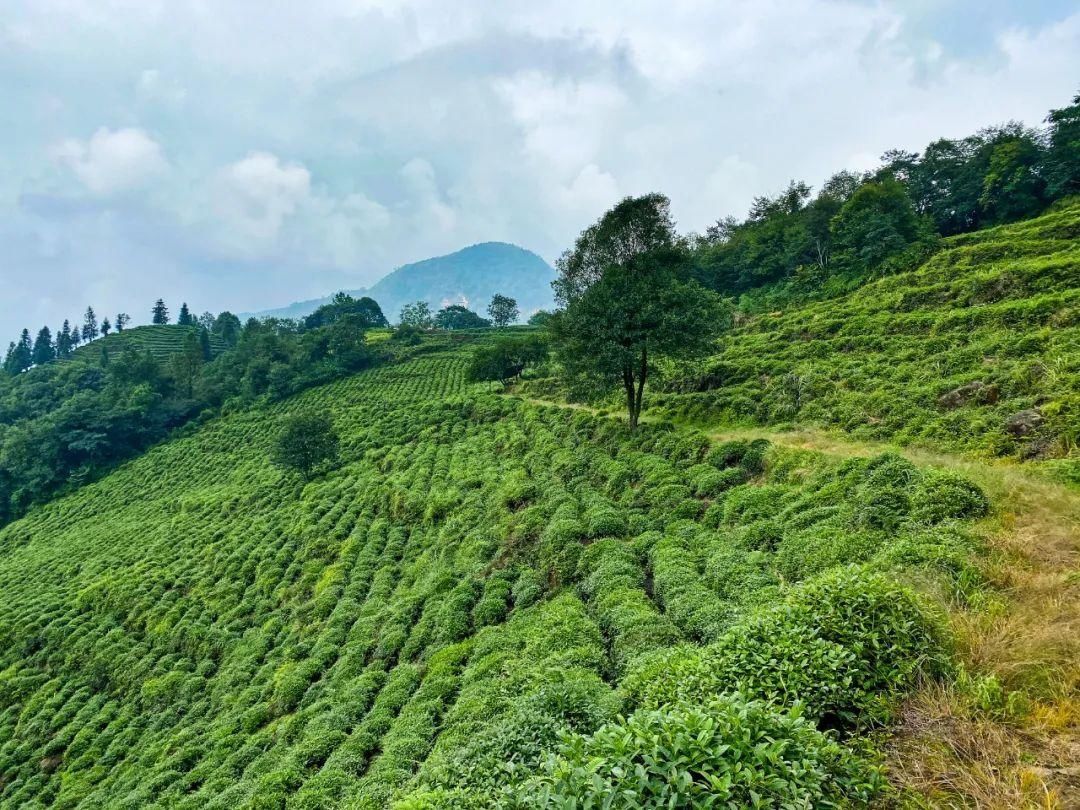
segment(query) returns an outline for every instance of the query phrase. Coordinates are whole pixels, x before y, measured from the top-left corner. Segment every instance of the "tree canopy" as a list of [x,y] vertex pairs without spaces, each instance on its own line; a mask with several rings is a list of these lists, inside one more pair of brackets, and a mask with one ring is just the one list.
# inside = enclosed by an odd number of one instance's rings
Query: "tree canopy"
[[499,328],[505,327],[516,320],[520,314],[516,299],[496,293],[492,298],[488,306],[487,311],[492,323]]
[[273,458],[277,465],[287,470],[293,470],[301,474],[305,479],[309,479],[318,468],[334,460],[338,455],[339,438],[329,414],[324,412],[320,413],[301,412],[289,416],[275,444]]
[[450,330],[471,329],[490,327],[491,323],[474,312],[461,305],[450,305],[440,310],[434,317],[434,324],[437,328]]

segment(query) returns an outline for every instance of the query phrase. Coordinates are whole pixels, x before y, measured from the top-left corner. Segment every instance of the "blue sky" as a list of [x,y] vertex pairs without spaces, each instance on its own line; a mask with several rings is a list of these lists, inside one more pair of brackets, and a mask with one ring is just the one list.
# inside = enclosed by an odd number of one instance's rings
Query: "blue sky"
[[753,195],[779,190],[791,177],[817,183],[839,168],[870,168],[887,147],[919,148],[938,135],[957,136],[1013,118],[1033,125],[1080,90],[1080,7],[1075,2],[763,0],[759,2],[373,2],[330,0],[270,4],[245,0],[7,0],[0,9],[0,192],[0,326],[6,335],[75,317],[90,303],[102,314],[125,310],[144,323],[154,298],[203,310],[254,310],[372,282],[396,265],[488,240],[513,241],[552,259],[619,197],[656,190],[669,194],[681,229],[697,231],[726,214],[743,215]]

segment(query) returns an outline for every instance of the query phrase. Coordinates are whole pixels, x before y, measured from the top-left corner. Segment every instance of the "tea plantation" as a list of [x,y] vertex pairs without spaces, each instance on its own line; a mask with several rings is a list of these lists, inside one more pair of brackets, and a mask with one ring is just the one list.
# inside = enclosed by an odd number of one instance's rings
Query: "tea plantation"
[[753,317],[722,341],[722,349],[710,362],[670,371],[666,394],[652,398],[653,414],[704,424],[801,424],[837,428],[861,438],[928,444],[990,456],[1005,456],[1040,462],[1069,480],[1080,481],[1080,308],[1080,204],[1074,200],[1036,219],[945,239],[937,252],[917,269],[868,283],[847,296],[798,305]]
[[[983,585],[971,522],[989,509],[981,490],[952,473],[920,468],[896,455],[838,461],[757,441],[716,444],[694,431],[649,423],[631,435],[617,420],[501,396],[464,381],[470,347],[445,345],[314,389],[261,409],[237,411],[162,444],[94,483],[37,508],[0,531],[0,805],[6,807],[159,808],[822,807],[866,804],[889,793],[871,733],[894,722],[901,697],[926,679],[951,678],[952,647],[940,607],[977,601]],[[268,464],[273,438],[289,415],[327,411],[342,439],[339,464],[307,483]],[[1047,300],[1069,299],[1044,259],[1031,259]],[[748,343],[797,326],[783,322],[744,331]],[[1056,346],[1047,313],[1031,329]],[[1000,324],[1009,304],[986,305]]]

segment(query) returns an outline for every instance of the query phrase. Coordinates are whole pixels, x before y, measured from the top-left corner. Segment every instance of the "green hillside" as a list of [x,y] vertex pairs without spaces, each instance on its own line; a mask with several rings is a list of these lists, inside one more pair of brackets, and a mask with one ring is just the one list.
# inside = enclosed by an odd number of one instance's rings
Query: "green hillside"
[[[234,413],[157,447],[99,481],[41,507],[0,531],[0,805],[7,807],[384,807],[411,795],[400,807],[566,807],[566,798],[626,789],[635,756],[651,757],[648,785],[658,803],[674,787],[725,795],[733,802],[863,802],[882,790],[882,776],[861,735],[890,719],[899,695],[949,670],[946,639],[935,610],[897,582],[905,579],[955,605],[977,598],[983,580],[969,561],[977,546],[965,523],[987,509],[980,490],[951,473],[920,469],[896,455],[841,461],[753,441],[713,445],[703,434],[650,425],[631,435],[614,420],[500,396],[463,382],[468,345],[358,374],[261,409]],[[306,485],[266,463],[276,428],[290,414],[328,409],[343,440],[341,466]],[[664,745],[689,745],[707,729],[717,745],[700,748],[684,777],[667,770]],[[563,732],[574,733],[558,760],[545,761]],[[710,753],[735,748],[740,760]]]
[[[75,350],[72,359],[88,361],[95,364],[99,363],[102,351],[106,351],[111,356],[118,356],[129,348],[139,352],[150,351],[158,361],[164,361],[182,350],[186,335],[197,331],[199,327],[174,325],[145,325],[126,329],[121,332],[113,332]],[[216,356],[225,350],[226,346],[219,336],[211,333],[208,337],[213,355]]]
[[665,393],[651,398],[652,414],[710,425],[811,425],[829,427],[861,439],[882,439],[1033,460],[1044,460],[1074,480],[1080,479],[1080,202],[1075,201],[1036,219],[946,239],[941,250],[918,269],[869,283],[848,296],[803,304],[752,317],[721,340],[722,351],[708,362],[670,371]]

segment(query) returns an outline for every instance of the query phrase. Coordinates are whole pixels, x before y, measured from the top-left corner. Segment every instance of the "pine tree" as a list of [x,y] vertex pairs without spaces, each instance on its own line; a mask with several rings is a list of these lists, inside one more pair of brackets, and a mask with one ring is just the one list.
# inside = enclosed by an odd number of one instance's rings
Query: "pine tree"
[[179,325],[188,326],[193,324],[194,320],[190,313],[187,303],[183,301],[178,317],[177,322]]
[[16,345],[14,342],[10,342],[6,352],[4,362],[4,370],[13,376],[19,372],[14,370],[14,357]]
[[69,321],[65,319],[62,328],[58,331],[56,341],[56,356],[59,358],[67,358],[72,353],[72,336]]
[[43,326],[39,332],[33,345],[32,354],[32,360],[35,365],[40,365],[49,362],[55,358],[55,349],[53,345],[51,331],[47,326]]
[[163,325],[168,324],[169,320],[168,310],[163,300],[159,298],[155,303],[152,309],[152,323],[156,325]]
[[16,374],[20,373],[28,369],[32,364],[33,348],[29,330],[24,328],[20,336],[18,343],[14,344],[10,352],[10,364],[9,373]]
[[80,345],[81,341],[81,335],[80,330],[77,326],[71,329],[71,346],[72,350],[76,349]]
[[82,335],[84,342],[88,343],[94,340],[98,335],[98,323],[93,308],[88,306],[84,316],[84,323],[82,329]]
[[122,332],[126,326],[130,319],[128,314],[121,312],[117,314],[115,323],[117,332]]
[[102,336],[107,336],[112,329],[112,325],[107,316],[102,320],[101,327],[101,332]]

